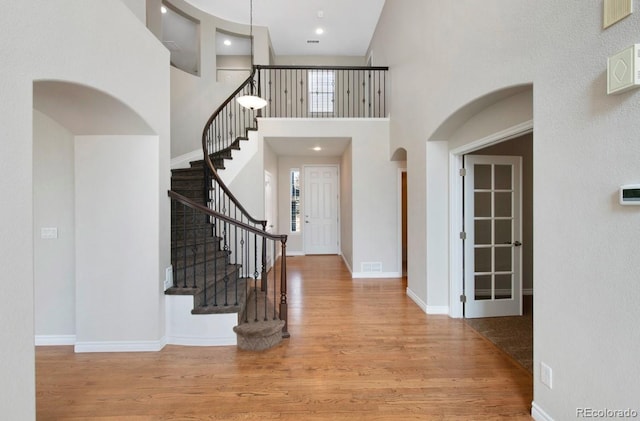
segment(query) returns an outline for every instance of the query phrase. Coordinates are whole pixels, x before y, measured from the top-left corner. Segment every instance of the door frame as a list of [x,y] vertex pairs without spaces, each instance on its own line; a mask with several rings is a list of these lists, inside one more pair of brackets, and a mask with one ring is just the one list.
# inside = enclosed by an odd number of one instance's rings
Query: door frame
[[464,192],[463,179],[460,175],[460,170],[463,166],[463,156],[495,144],[500,143],[533,132],[533,119],[473,141],[449,151],[449,239],[449,274],[449,316],[456,318],[463,318],[463,304],[460,299],[464,292],[464,264],[463,243],[459,235],[463,230],[463,196]]
[[[339,164],[303,164],[301,167],[301,174],[302,178],[301,187],[301,204],[302,216],[304,216],[304,212],[306,212],[307,200],[306,194],[307,192],[306,168],[316,167],[325,168],[330,167],[336,169],[336,192],[337,196],[336,201],[336,213],[337,217],[336,234],[337,243],[336,248],[336,254],[342,255],[341,248],[341,220],[340,216],[341,202],[340,178],[341,176]],[[305,227],[303,223],[303,218],[301,218],[302,230],[302,243],[303,255],[307,255],[306,236],[307,235]]]
[[[403,175],[408,176],[407,168],[399,168],[397,172],[397,190],[398,188],[397,197],[397,211],[398,219],[397,223],[398,241],[398,249],[397,258],[399,270],[398,272],[403,276],[407,276],[407,274],[403,272],[402,250],[403,246],[402,230],[403,222],[403,208],[404,206],[402,198],[403,194],[402,193]],[[408,198],[409,192],[407,187],[407,207],[408,205]],[[408,243],[407,245],[407,256],[408,254]],[[408,178],[407,180],[407,184],[408,186]],[[407,258],[408,261],[408,255]]]

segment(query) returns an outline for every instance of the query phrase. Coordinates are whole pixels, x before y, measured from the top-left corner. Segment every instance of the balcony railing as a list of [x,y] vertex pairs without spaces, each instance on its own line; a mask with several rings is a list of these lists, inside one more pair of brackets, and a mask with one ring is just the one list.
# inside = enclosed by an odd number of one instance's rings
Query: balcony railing
[[387,105],[388,67],[302,66],[264,66],[260,65],[256,67],[258,94],[268,101],[268,105],[259,115],[260,117],[283,118],[380,118],[387,117],[388,109]]

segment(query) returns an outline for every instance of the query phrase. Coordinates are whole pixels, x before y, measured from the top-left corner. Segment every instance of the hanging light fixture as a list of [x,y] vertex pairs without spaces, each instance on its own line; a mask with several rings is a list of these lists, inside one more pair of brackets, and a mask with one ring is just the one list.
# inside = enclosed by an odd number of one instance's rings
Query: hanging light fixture
[[[254,110],[261,109],[267,105],[267,101],[259,96],[254,95],[255,81],[252,79],[250,83],[250,94],[241,96],[237,98],[238,103],[242,106],[249,109]],[[251,61],[251,68],[253,73],[254,59],[254,53],[253,30],[253,0],[250,0],[250,29]]]

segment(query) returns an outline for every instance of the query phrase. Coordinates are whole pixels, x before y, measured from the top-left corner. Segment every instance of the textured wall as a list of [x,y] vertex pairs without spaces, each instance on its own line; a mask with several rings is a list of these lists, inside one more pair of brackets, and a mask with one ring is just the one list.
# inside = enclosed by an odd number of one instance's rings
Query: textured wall
[[[12,283],[0,296],[0,316],[2,320],[0,356],[0,405],[5,419],[35,419],[33,220],[33,81],[42,79],[65,80],[87,85],[118,98],[139,114],[157,134],[157,197],[168,189],[169,173],[169,94],[168,53],[122,2],[114,0],[71,2],[54,0],[46,2],[10,2],[4,5],[0,20],[0,49],[4,57],[0,72],[0,139],[0,194],[6,202],[0,211],[0,264],[3,269],[3,279]],[[158,241],[154,248],[156,273],[169,262],[169,230],[160,222],[156,229]],[[169,202],[164,195],[153,209],[159,221],[169,222]],[[154,318],[159,323],[164,320],[162,306],[158,304]],[[150,279],[158,287],[157,302],[161,299],[160,279]],[[118,31],[112,31],[114,20],[118,22]]]
[[[506,87],[533,83],[534,150],[534,210],[535,338],[534,408],[538,416],[544,412],[556,420],[574,419],[577,407],[618,408],[638,406],[640,367],[634,355],[640,344],[640,334],[635,325],[640,313],[637,304],[640,294],[632,264],[640,249],[637,239],[638,209],[617,206],[616,193],[619,185],[640,180],[637,162],[640,158],[637,134],[640,128],[638,91],[616,96],[606,96],[606,58],[638,41],[637,32],[640,16],[636,14],[607,30],[601,30],[602,2],[497,0],[448,2],[411,0],[386,3],[372,46],[376,65],[390,65],[393,86],[391,138],[392,150],[399,146],[407,148],[410,191],[425,192],[428,182],[426,142],[443,122],[474,100]],[[430,293],[423,253],[428,232],[425,195],[409,195],[409,286],[426,300]],[[541,360],[554,370],[553,390],[541,384],[538,369]],[[485,128],[510,113],[506,111],[482,122]]]

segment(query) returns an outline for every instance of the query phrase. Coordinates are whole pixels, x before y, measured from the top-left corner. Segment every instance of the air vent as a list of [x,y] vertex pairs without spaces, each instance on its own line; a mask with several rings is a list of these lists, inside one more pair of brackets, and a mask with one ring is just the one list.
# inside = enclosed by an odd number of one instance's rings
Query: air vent
[[631,14],[632,14],[633,10],[633,0],[604,0],[603,23],[603,28],[606,28],[620,21]]
[[363,262],[361,265],[361,272],[364,273],[381,273],[382,271],[382,263],[380,262]]
[[319,44],[320,41],[318,40],[307,40],[307,44]]

